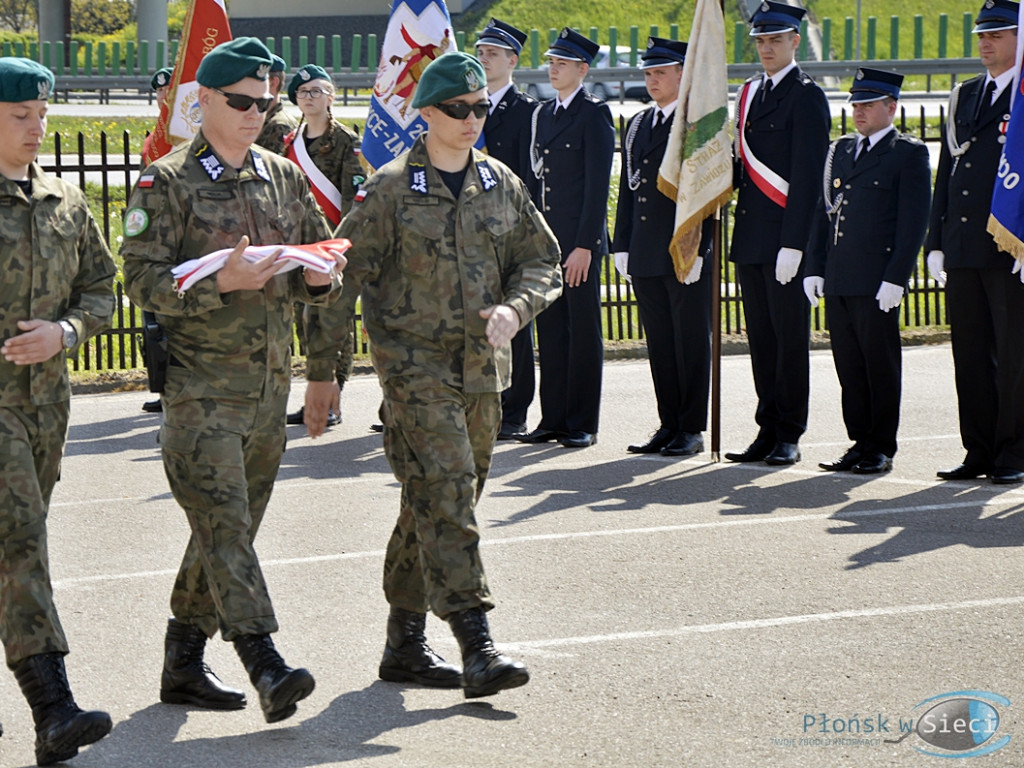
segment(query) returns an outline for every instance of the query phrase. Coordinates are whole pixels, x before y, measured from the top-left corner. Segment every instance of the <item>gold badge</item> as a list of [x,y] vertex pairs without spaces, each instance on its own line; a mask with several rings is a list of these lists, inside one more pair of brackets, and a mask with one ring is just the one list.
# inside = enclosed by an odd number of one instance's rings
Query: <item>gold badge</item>
[[841,184],[841,179],[837,178],[833,180],[833,187],[837,189],[840,188]]

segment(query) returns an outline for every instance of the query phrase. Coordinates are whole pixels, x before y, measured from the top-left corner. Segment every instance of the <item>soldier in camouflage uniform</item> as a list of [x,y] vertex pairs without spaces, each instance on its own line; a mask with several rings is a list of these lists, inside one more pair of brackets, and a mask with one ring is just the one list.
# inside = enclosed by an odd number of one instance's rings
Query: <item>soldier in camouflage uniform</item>
[[[382,679],[446,687],[462,686],[466,697],[486,696],[528,682],[526,667],[496,652],[484,612],[494,606],[478,550],[479,534],[474,511],[486,478],[501,417],[500,394],[510,381],[510,338],[560,294],[559,251],[556,240],[519,179],[507,166],[472,149],[483,127],[488,107],[484,71],[475,57],[455,52],[440,56],[424,70],[413,102],[430,128],[407,152],[370,177],[336,234],[353,240],[342,299],[334,310],[320,312],[334,327],[333,339],[310,328],[309,354],[310,380],[331,377],[334,351],[342,343],[359,294],[374,363],[383,388],[384,450],[402,489],[399,517],[387,548],[383,587],[390,607],[386,646],[379,672]],[[423,632],[427,609],[447,620],[462,647],[463,675],[428,648]],[[307,427],[322,416],[306,397]]]
[[0,631],[8,666],[14,673],[32,711],[37,735],[35,749],[39,766],[74,758],[79,747],[95,742],[110,732],[112,722],[106,712],[84,712],[74,703],[63,664],[69,648],[54,605],[48,565],[46,518],[51,494],[60,473],[61,458],[68,426],[70,389],[66,355],[77,354],[84,341],[110,323],[114,305],[112,287],[115,266],[80,189],[45,174],[34,159],[46,132],[47,101],[55,80],[51,71],[28,58],[0,58],[0,200],[0,258],[5,274],[0,284],[0,609]]
[[273,102],[266,114],[263,127],[255,142],[258,145],[267,149],[276,154],[283,154],[285,147],[284,138],[297,127],[297,121],[285,108],[281,98],[281,93],[284,87],[286,64],[283,58],[272,54],[273,61],[268,78],[268,87],[273,98]]
[[[332,118],[331,109],[335,93],[333,82],[325,69],[313,64],[300,67],[288,85],[288,98],[300,108],[303,116],[298,127],[285,138],[285,156],[302,167],[311,184],[314,195],[331,224],[336,227],[351,208],[356,192],[366,178],[361,162],[360,139],[355,132]],[[329,427],[341,421],[340,395],[353,369],[354,326],[349,335],[349,343],[341,347],[335,370],[337,402],[333,406],[326,423]],[[307,307],[302,322],[297,323],[300,337],[305,344],[305,325],[318,322],[316,307]],[[304,408],[287,416],[289,424],[304,424]]]
[[[133,302],[156,315],[167,336],[170,363],[162,396],[165,418],[160,437],[164,467],[174,496],[186,512],[192,532],[171,597],[172,619],[167,630],[161,700],[220,709],[236,709],[246,705],[243,693],[224,686],[202,662],[204,644],[219,628],[224,639],[233,642],[257,690],[266,721],[275,722],[295,714],[295,702],[311,694],[315,683],[308,670],[287,668],[269,637],[278,626],[253,544],[273,487],[285,444],[284,415],[289,388],[293,301],[325,303],[340,295],[339,279],[300,269],[276,275],[273,255],[251,264],[240,257],[246,244],[307,244],[328,238],[329,229],[300,170],[286,159],[252,148],[270,100],[265,81],[271,53],[256,38],[240,38],[220,45],[204,58],[196,74],[204,124],[193,142],[156,161],[136,183],[125,216],[124,265],[126,289]],[[186,292],[177,291],[171,269],[183,261],[235,246],[221,270],[197,282]]]

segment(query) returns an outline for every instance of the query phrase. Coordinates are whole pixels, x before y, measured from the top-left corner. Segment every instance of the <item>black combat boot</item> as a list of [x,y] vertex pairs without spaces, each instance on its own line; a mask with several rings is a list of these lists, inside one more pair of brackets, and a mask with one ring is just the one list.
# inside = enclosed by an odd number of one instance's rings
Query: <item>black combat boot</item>
[[179,622],[172,618],[168,622],[167,632],[165,638],[165,658],[161,681],[160,700],[165,703],[176,704],[188,704],[216,710],[236,710],[246,707],[245,692],[225,686],[203,660],[204,649],[207,639],[205,633],[196,626]]
[[76,756],[80,747],[96,742],[110,732],[113,724],[108,713],[97,711],[85,712],[76,705],[67,680],[63,654],[53,652],[30,656],[14,666],[13,670],[20,687],[31,708],[36,732],[35,753],[38,766],[44,766],[65,761]]
[[450,614],[447,618],[461,649],[463,662],[462,685],[466,699],[492,695],[500,691],[525,685],[529,680],[529,673],[522,663],[513,661],[496,650],[491,639],[484,609],[477,607]]
[[383,680],[394,682],[411,682],[438,688],[460,688],[461,669],[449,664],[427,645],[425,634],[426,615],[391,607],[387,624],[387,641],[379,669],[379,677]]
[[237,652],[248,673],[253,686],[257,689],[266,722],[273,723],[286,719],[296,712],[296,703],[310,695],[315,688],[315,680],[309,671],[303,668],[294,669],[287,666],[277,651],[269,635],[243,635],[233,641]]

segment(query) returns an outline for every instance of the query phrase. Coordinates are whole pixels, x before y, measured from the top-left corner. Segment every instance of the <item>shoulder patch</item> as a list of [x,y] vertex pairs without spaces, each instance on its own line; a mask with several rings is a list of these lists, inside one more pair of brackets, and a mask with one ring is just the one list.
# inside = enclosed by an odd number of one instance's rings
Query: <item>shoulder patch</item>
[[149,226],[150,220],[148,212],[144,208],[135,207],[126,211],[124,219],[123,230],[125,237],[133,237],[138,235],[145,231]]

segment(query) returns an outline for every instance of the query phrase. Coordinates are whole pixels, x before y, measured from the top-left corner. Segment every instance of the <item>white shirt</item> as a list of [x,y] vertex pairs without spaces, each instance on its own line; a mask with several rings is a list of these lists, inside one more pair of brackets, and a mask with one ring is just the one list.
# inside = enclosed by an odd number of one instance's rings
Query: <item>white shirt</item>
[[512,85],[511,81],[492,93],[488,92],[488,97],[491,104],[489,114],[493,114],[498,105],[505,94]]
[[557,113],[559,109],[567,109],[570,105],[577,94],[582,90],[583,87],[582,82],[564,101],[560,100],[556,95],[555,100],[555,112]]

